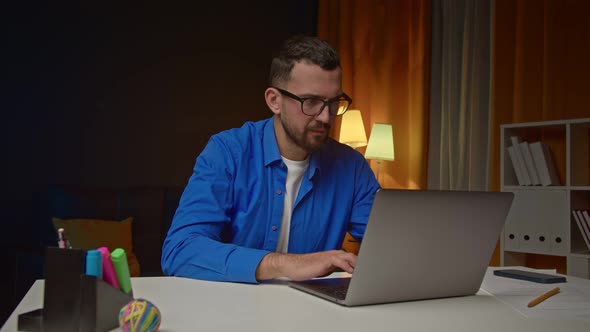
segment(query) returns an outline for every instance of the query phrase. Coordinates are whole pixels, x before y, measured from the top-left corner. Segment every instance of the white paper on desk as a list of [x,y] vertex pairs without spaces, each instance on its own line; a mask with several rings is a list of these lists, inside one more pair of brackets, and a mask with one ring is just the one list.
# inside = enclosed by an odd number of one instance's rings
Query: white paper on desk
[[[531,317],[555,320],[568,319],[585,320],[590,321],[590,286],[581,283],[569,282],[570,277],[566,283],[548,284],[541,284],[522,280],[506,278],[493,275],[493,270],[488,270],[481,288],[510,306],[515,310],[527,317]],[[532,308],[527,307],[528,303],[534,299],[555,287],[560,287],[560,292]],[[556,270],[536,270],[520,268],[519,269],[551,274],[556,274]]]

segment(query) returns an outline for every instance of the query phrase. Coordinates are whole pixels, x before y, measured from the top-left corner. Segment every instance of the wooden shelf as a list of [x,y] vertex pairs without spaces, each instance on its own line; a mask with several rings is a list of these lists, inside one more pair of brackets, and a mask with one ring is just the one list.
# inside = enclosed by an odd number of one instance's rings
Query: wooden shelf
[[[566,256],[568,273],[579,277],[590,278],[590,250],[586,250],[581,231],[570,213],[574,210],[590,210],[590,118],[566,120],[507,124],[501,126],[501,190],[513,192],[516,197],[507,219],[501,240],[501,263],[526,265],[530,260],[526,257],[537,255],[563,257],[553,259],[552,264]],[[521,168],[517,177],[507,150],[512,145],[511,136],[516,136],[526,143],[543,142],[549,149],[561,186],[527,186],[517,185],[526,175]],[[534,172],[529,159],[525,173]],[[517,164],[524,162],[520,160]]]
[[573,252],[569,255],[573,257],[586,258],[590,259],[590,251],[585,251],[581,252]]
[[535,190],[539,191],[548,190],[566,190],[569,188],[565,186],[522,186],[512,185],[503,186],[504,191],[505,190]]
[[570,189],[572,191],[590,191],[590,186],[571,186]]

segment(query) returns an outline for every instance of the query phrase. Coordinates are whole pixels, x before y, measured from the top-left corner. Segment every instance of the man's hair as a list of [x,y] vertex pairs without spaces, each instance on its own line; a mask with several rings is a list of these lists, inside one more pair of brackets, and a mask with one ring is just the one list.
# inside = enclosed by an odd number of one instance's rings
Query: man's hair
[[287,82],[290,80],[290,75],[295,63],[302,61],[317,65],[325,70],[332,70],[340,67],[340,60],[337,51],[325,41],[318,38],[301,35],[297,35],[286,40],[279,51],[274,57],[271,64],[270,73],[268,82],[270,86],[278,86]]

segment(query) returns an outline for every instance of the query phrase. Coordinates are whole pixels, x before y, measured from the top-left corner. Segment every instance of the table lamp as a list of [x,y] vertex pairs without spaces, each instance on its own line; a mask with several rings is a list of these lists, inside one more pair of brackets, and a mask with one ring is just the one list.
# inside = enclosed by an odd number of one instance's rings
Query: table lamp
[[378,181],[381,162],[383,160],[394,161],[394,144],[391,124],[378,123],[374,123],[371,132],[365,154],[365,158],[377,160],[377,166],[376,177]]
[[341,126],[340,133],[339,142],[346,144],[354,148],[362,147],[367,145],[367,140],[363,122],[360,110],[349,110],[342,115]]

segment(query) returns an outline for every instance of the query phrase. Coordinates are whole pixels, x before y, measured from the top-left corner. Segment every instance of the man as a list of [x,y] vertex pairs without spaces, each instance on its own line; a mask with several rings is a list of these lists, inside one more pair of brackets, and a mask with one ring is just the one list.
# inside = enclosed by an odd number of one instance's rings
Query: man
[[339,269],[352,273],[356,262],[356,255],[339,250],[347,230],[357,239],[362,238],[378,184],[364,157],[353,149],[328,138],[336,116],[343,114],[353,101],[341,90],[341,69],[338,54],[329,44],[316,38],[297,36],[287,40],[271,65],[269,87],[265,92],[266,103],[274,114],[272,118],[254,123],[248,122],[240,128],[228,130],[213,136],[197,159],[194,171],[183,194],[163,247],[162,266],[165,274],[200,279],[254,283],[263,280],[285,277],[295,280],[303,280],[325,275]]

